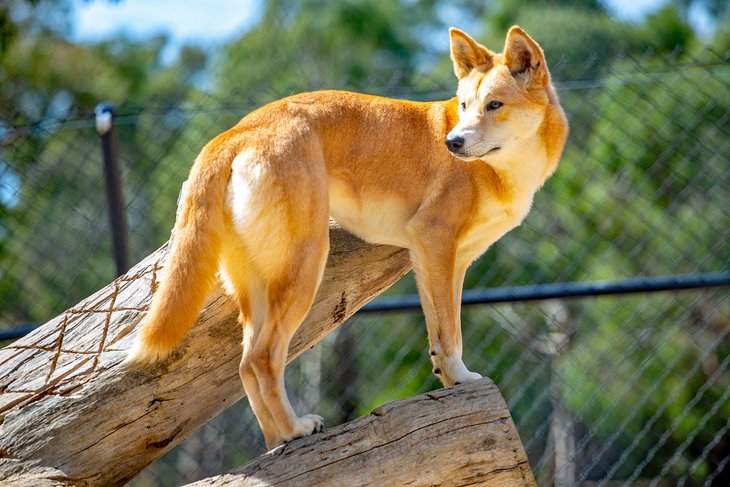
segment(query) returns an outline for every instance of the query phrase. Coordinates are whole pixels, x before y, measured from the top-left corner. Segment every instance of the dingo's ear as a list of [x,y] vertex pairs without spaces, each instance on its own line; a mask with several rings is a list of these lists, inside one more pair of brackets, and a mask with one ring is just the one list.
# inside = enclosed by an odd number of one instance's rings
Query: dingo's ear
[[517,81],[527,86],[541,78],[546,69],[544,55],[540,46],[524,31],[518,26],[512,26],[508,32],[506,39],[502,62],[510,71]]
[[454,64],[454,72],[459,80],[469,74],[473,69],[479,66],[483,67],[485,71],[491,68],[494,54],[485,47],[477,43],[468,35],[462,31],[453,27],[449,29],[450,37],[450,52],[451,58]]

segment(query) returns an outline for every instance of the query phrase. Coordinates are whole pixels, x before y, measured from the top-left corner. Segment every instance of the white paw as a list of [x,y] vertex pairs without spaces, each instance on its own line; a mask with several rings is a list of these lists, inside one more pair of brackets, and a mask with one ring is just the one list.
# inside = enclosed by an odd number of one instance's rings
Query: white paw
[[463,374],[455,378],[454,385],[458,385],[458,384],[470,382],[478,380],[482,378],[482,375],[478,373],[466,370]]
[[445,386],[450,386],[473,381],[483,378],[480,374],[468,370],[461,359],[458,355],[446,356],[442,361],[442,365],[437,372]]
[[295,423],[295,427],[291,438],[290,438],[285,441],[290,441],[294,439],[310,435],[322,431],[323,429],[324,420],[321,416],[313,414],[307,414],[297,418]]

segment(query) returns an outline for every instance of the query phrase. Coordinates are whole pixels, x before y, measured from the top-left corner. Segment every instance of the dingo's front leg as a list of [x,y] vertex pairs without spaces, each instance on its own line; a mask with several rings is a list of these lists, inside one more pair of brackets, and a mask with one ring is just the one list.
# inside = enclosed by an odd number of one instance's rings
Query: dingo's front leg
[[427,238],[418,239],[411,249],[411,259],[414,265],[423,309],[427,325],[430,348],[430,354],[434,367],[433,371],[446,386],[462,383],[479,379],[481,375],[468,370],[462,360],[462,340],[460,314],[461,290],[467,265],[459,266],[456,261],[456,253],[453,247],[455,240],[448,235],[435,236],[430,234],[431,239]]

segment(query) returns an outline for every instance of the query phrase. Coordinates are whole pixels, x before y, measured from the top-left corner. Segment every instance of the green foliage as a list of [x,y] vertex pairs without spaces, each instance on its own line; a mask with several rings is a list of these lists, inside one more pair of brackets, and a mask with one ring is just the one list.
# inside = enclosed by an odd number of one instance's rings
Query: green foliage
[[17,35],[17,27],[12,21],[7,7],[2,7],[0,10],[0,60],[6,51],[7,51]]
[[646,34],[641,27],[614,19],[604,8],[601,2],[549,1],[515,1],[499,0],[483,14],[487,32],[486,45],[498,48],[503,44],[504,33],[512,25],[519,25],[539,41],[553,70],[557,67],[560,71],[561,79],[568,79],[588,73],[600,72],[600,68],[605,67],[620,53],[642,53],[653,44],[654,39]]
[[664,51],[671,51],[677,49],[685,49],[689,47],[694,37],[694,33],[691,27],[686,22],[676,6],[672,5],[667,5],[656,12],[648,16],[645,23],[647,33],[647,37],[651,38],[654,45],[657,49]]
[[[178,101],[197,89],[189,81],[205,67],[205,54],[200,48],[186,47],[176,64],[162,64],[161,53],[169,41],[163,36],[147,41],[117,38],[92,45],[73,44],[49,29],[32,29],[25,23],[22,32],[13,24],[0,29],[0,39],[10,30],[12,41],[0,57],[0,140],[8,134],[10,144],[0,146],[0,181],[7,192],[1,199],[0,261],[3,269],[0,303],[2,325],[45,320],[106,283],[114,276],[109,254],[106,207],[101,169],[100,143],[90,116],[96,104],[102,101],[112,102],[120,115],[130,107],[156,99]],[[163,195],[148,185],[140,185],[159,156],[159,147],[151,147],[147,139],[154,122],[137,127],[146,120],[142,117],[118,127],[122,161],[128,161],[127,179],[148,189],[147,193],[131,195],[130,218],[134,235],[135,223],[151,217],[168,221],[186,168],[178,169],[180,176],[169,178],[176,188],[163,193],[168,206],[160,205],[165,216],[160,216],[155,205]],[[138,259],[150,251],[149,239],[159,244],[170,229],[167,223],[158,232],[159,237],[149,237],[146,241],[133,238],[133,255]],[[83,263],[77,273],[66,274],[60,271],[67,262]],[[124,150],[133,139],[132,147],[140,147],[142,154],[129,154]],[[62,130],[69,119],[83,129]],[[184,158],[188,168],[193,159],[189,152]],[[28,266],[33,266],[34,273],[28,276]],[[158,119],[162,111],[156,111],[153,118]]]
[[[217,91],[228,96],[241,94],[256,99],[271,97],[292,91],[320,87],[340,87],[346,84],[351,89],[366,89],[370,80],[386,81],[397,73],[400,86],[408,85],[416,67],[415,62],[422,46],[417,36],[419,26],[428,25],[429,21],[426,15],[432,2],[413,2],[382,0],[375,1],[353,0],[323,4],[319,2],[280,0],[267,3],[263,21],[236,41],[223,48],[220,69],[216,74]],[[404,28],[403,19],[408,19],[409,28]]]

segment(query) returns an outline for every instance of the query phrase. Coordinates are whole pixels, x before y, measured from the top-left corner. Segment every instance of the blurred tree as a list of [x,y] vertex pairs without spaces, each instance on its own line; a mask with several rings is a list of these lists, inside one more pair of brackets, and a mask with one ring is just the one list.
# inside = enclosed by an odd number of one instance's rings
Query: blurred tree
[[[162,99],[167,104],[155,113],[160,118],[193,88],[192,80],[205,67],[206,55],[200,48],[185,47],[175,64],[163,64],[161,53],[169,41],[162,36],[149,40],[134,40],[122,37],[94,44],[73,44],[63,36],[69,25],[64,19],[69,2],[55,1],[20,2],[18,11],[0,10],[0,39],[8,39],[0,56],[0,183],[3,188],[0,199],[0,256],[1,268],[0,307],[3,311],[0,324],[6,326],[23,322],[45,319],[106,283],[115,274],[109,265],[104,194],[98,190],[102,183],[99,141],[93,127],[93,108],[100,101],[109,101],[118,107],[117,113],[135,109],[151,100]],[[131,221],[140,221],[136,209],[148,210],[140,201],[151,201],[156,189],[146,185],[135,185],[146,190],[132,195],[136,203],[129,215]],[[145,158],[129,161],[127,179],[138,183],[150,166]],[[119,136],[125,140],[139,136],[135,117],[119,126]],[[135,257],[147,254],[150,244],[136,245]],[[69,275],[59,271],[71,262],[80,272]],[[81,130],[65,130],[70,121]],[[40,16],[47,9],[53,10],[54,15]],[[138,142],[144,153],[150,144]],[[38,235],[53,235],[55,240],[46,240]],[[150,139],[147,132],[139,137]]]
[[552,68],[560,74],[560,79],[567,79],[592,73],[596,74],[620,52],[642,53],[650,44],[649,40],[637,26],[621,21],[610,15],[601,1],[547,0],[532,1],[524,0],[495,0],[483,17],[488,38],[493,40],[499,46],[503,41],[504,32],[512,25],[518,24],[540,43]]
[[719,21],[730,13],[730,4],[725,0],[673,0],[673,3],[679,7],[684,18],[687,18],[690,10],[694,7],[704,9],[710,17]]
[[70,0],[13,0],[0,3],[0,17],[5,16],[8,22],[0,25],[0,34],[6,28],[8,33],[21,32],[25,35],[36,35],[42,33],[53,33],[57,35],[68,35],[73,29],[71,13],[74,3]]
[[[578,244],[567,253],[580,256],[580,246],[592,240],[590,234],[598,235],[612,246],[584,252],[579,268],[590,278],[603,277],[679,274],[726,269],[730,258],[726,246],[717,247],[722,231],[730,226],[730,218],[718,202],[730,199],[730,179],[719,163],[727,154],[730,128],[726,121],[730,110],[730,89],[727,66],[719,65],[714,69],[680,69],[668,72],[661,61],[645,63],[641,71],[616,64],[612,69],[616,74],[606,79],[595,101],[600,113],[581,155],[570,151],[566,156],[564,177],[577,181],[579,172],[589,172],[591,177],[579,186],[559,188],[557,212],[577,211],[582,217],[585,235],[571,241]],[[585,336],[582,349],[562,365],[571,385],[567,392],[573,408],[581,409],[586,397],[592,397],[605,406],[619,397],[638,406],[629,420],[617,409],[608,419],[604,407],[586,412],[591,424],[603,424],[605,437],[611,437],[619,425],[638,436],[647,418],[652,418],[673,433],[666,441],[680,445],[706,414],[712,397],[720,398],[728,377],[709,387],[700,379],[704,350],[685,347],[691,340],[714,341],[716,328],[698,329],[695,316],[706,316],[705,308],[720,309],[720,302],[699,305],[671,298],[645,297],[654,304],[647,312],[661,308],[667,324],[659,334],[644,334],[640,343],[643,350],[653,350],[651,363],[645,363],[647,353],[625,354],[645,331],[645,321],[635,316],[634,306],[607,318],[599,308],[590,322],[599,324],[599,329]],[[634,374],[632,390],[627,392],[625,382],[595,375],[585,364],[601,355],[610,363],[623,362],[627,374]],[[694,449],[709,443],[723,424],[714,422],[701,432],[694,431]],[[630,458],[644,458],[654,445],[649,439],[634,446]],[[641,391],[654,389],[671,392],[674,402],[642,396]],[[656,475],[668,459],[659,454],[644,468]],[[720,61],[714,54],[693,53],[710,66]],[[629,476],[636,465],[625,461],[620,471]],[[703,398],[694,408],[683,409],[692,397]],[[626,322],[636,328],[618,334],[618,325]],[[615,439],[617,452],[630,447]],[[570,232],[579,231],[574,220]],[[730,404],[725,404],[726,416],[730,414]],[[615,342],[622,335],[626,343]]]
[[315,0],[278,0],[267,3],[262,23],[223,49],[219,72],[216,76],[218,91],[227,95],[236,94],[248,97],[261,93],[263,98],[301,89],[344,87],[363,90],[375,83],[379,86],[390,83],[402,88],[412,83],[424,42],[418,35],[419,31],[435,24],[432,1],[350,0],[323,4]]
[[647,16],[645,23],[646,32],[645,36],[653,41],[653,47],[662,52],[671,52],[675,50],[686,50],[694,39],[695,35],[693,30],[679,10],[676,6],[670,4]]

